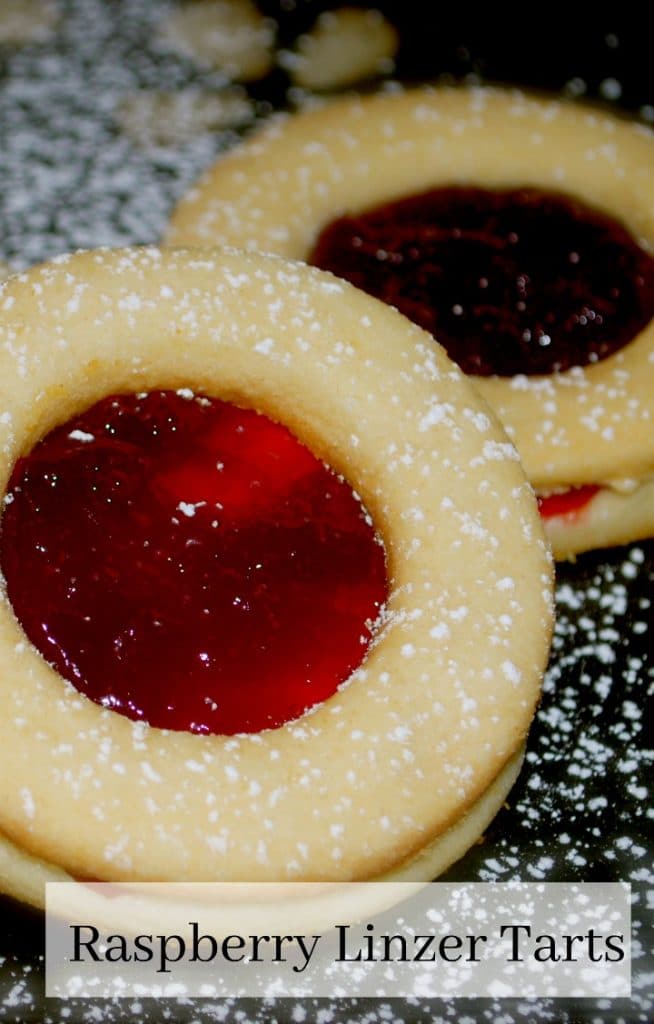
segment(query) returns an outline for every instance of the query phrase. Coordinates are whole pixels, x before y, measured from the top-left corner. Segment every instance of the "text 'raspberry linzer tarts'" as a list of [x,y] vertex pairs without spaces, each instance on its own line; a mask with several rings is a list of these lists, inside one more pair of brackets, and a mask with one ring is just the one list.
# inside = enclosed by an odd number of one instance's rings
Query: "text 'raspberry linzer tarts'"
[[547,656],[551,622],[551,566],[534,499],[512,447],[466,379],[425,332],[377,300],[321,271],[264,256],[136,249],[69,256],[8,280],[0,295],[0,422],[4,502],[0,546],[4,582],[0,614],[0,838],[1,888],[39,905],[46,880],[305,880],[430,879],[465,851],[491,820],[517,775]]
[[235,244],[314,262],[394,305],[437,337],[489,401],[517,446],[528,476],[539,496],[545,526],[557,558],[654,534],[654,259],[654,137],[649,129],[590,107],[491,88],[449,88],[347,99],[276,123],[220,160],[176,209],[169,235],[170,244]]

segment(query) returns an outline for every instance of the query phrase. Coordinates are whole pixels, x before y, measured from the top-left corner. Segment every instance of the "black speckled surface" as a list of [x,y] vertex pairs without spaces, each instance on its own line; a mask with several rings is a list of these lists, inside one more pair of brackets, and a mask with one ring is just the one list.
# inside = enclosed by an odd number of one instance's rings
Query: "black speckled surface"
[[[61,1003],[43,1000],[43,917],[5,900],[0,903],[0,1021],[265,1021],[376,1022],[386,1021],[589,1022],[648,1022],[654,1019],[653,907],[654,899],[653,718],[654,656],[652,652],[654,541],[619,550],[588,555],[558,570],[556,633],[541,708],[531,735],[526,766],[505,807],[480,843],[448,873],[448,880],[628,880],[634,888],[633,999],[611,1003],[604,1001],[392,1001],[188,1003]],[[237,141],[238,131],[203,132],[178,145],[142,147],[121,132],[114,111],[137,89],[219,88],[223,83],[217,72],[200,72],[191,62],[162,51],[156,42],[156,25],[171,5],[161,0],[69,0],[61,3],[61,17],[48,42],[0,47],[0,259],[20,268],[73,248],[152,241],[160,236],[173,203],[217,153]],[[427,4],[378,4],[395,22],[403,34],[396,75],[406,79],[450,77],[509,82],[589,97],[654,122],[654,86],[644,32],[615,21],[581,29],[527,17],[509,33],[492,21],[456,27],[425,11]],[[286,46],[326,4],[266,0],[261,6],[279,21],[279,39]],[[288,82],[279,70],[249,88],[254,121],[286,102]]]

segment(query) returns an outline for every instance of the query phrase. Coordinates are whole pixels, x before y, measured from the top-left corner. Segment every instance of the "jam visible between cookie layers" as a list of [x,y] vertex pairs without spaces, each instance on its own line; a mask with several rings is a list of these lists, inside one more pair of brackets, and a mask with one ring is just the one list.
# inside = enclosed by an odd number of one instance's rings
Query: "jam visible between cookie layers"
[[538,504],[541,517],[547,519],[562,516],[569,518],[577,518],[599,492],[601,488],[596,485],[586,485],[557,493],[542,496],[538,496]]
[[503,376],[548,374],[604,359],[633,340],[654,315],[654,259],[638,246],[626,229],[612,218],[572,198],[531,188],[492,191],[466,187],[443,187],[329,223],[319,237],[308,262],[332,272],[399,309],[412,320],[432,333],[467,374]]
[[254,732],[285,723],[332,694],[362,661],[387,592],[384,551],[367,514],[348,484],[326,467],[284,427],[255,412],[181,391],[109,397],[48,435],[15,468],[6,496],[0,539],[0,559],[11,604],[29,639],[60,673],[95,702],[159,727],[205,733]]

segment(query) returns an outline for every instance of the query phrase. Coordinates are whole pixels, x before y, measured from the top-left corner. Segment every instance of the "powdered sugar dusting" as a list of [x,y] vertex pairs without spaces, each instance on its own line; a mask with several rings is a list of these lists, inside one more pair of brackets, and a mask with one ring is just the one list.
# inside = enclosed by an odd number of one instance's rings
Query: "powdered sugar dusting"
[[[24,302],[37,294],[49,334],[66,333],[69,351],[58,357],[74,367],[88,345],[84,319],[73,325],[68,301],[89,269],[98,276],[94,291],[84,292],[85,311],[94,317],[96,366],[137,354],[130,378],[136,388],[161,357],[160,335],[154,344],[142,332],[156,312],[163,331],[176,335],[183,324],[188,359],[216,360],[225,376],[265,366],[273,396],[307,396],[313,409],[325,394],[336,395],[339,422],[324,443],[336,444],[340,430],[363,496],[386,516],[399,580],[383,616],[369,660],[339,690],[338,699],[271,733],[224,737],[165,736],[144,727],[124,731],[109,712],[91,708],[66,686],[51,699],[54,719],[76,720],[69,747],[53,761],[47,722],[41,723],[49,678],[29,647],[15,657],[25,665],[25,692],[12,693],[6,720],[16,722],[30,704],[40,726],[31,732],[43,764],[20,748],[16,772],[38,786],[33,797],[21,799],[22,816],[28,821],[47,790],[63,791],[105,825],[93,854],[96,873],[132,874],[145,856],[152,871],[157,848],[169,873],[187,872],[194,859],[202,872],[252,872],[303,878],[319,863],[338,874],[352,859],[380,857],[381,840],[361,848],[357,828],[382,778],[389,827],[382,832],[394,850],[409,837],[421,836],[439,810],[474,798],[489,770],[494,778],[528,725],[536,696],[548,631],[548,594],[528,585],[546,579],[550,567],[543,542],[525,544],[520,535],[537,525],[533,500],[498,429],[485,423],[481,439],[469,387],[459,374],[444,374],[448,364],[425,359],[421,334],[366,297],[349,292],[379,322],[378,333],[397,323],[406,334],[397,376],[372,356],[373,336],[350,347],[345,341],[350,320],[340,309],[346,287],[302,266],[234,253],[186,255],[149,248],[95,252],[33,270],[13,282],[18,312],[7,315],[0,328],[6,340],[2,354],[8,373],[20,361],[33,388],[47,379],[39,345],[14,348]],[[444,492],[454,495],[438,526],[448,531],[455,572],[450,583],[433,586],[441,562],[435,542],[437,498]],[[419,430],[432,401],[434,379],[447,392],[452,413]],[[330,326],[316,333],[313,358],[296,354],[291,339],[320,321]],[[513,588],[492,586],[512,568],[507,546],[511,535],[524,572]],[[358,723],[351,731],[342,773],[334,769],[333,744],[349,721]],[[151,825],[147,850],[123,812],[126,800]],[[379,456],[374,438],[382,422],[384,443],[398,449],[369,479],[366,467]],[[312,823],[290,860],[284,836],[298,817]],[[515,538],[492,510],[509,502],[520,530]],[[533,639],[529,648],[514,646],[506,626],[514,621]],[[397,395],[399,415],[390,432],[386,412],[389,394]],[[178,515],[194,519],[199,503],[179,501]],[[283,758],[274,766],[266,754],[273,743],[282,747]],[[468,733],[478,737],[482,758],[465,744]],[[476,463],[469,456],[480,444],[491,453]],[[437,764],[440,781],[436,795],[428,776]],[[171,295],[162,295],[162,280],[178,283]],[[419,470],[432,460],[439,469],[430,477]],[[356,358],[354,376],[336,374]],[[266,838],[251,838],[269,818]],[[242,344],[250,333],[259,340],[251,347]],[[355,424],[360,445],[350,445]],[[468,512],[481,492],[485,502]],[[270,296],[268,307],[260,302],[261,291]],[[67,832],[63,845],[77,841]]]
[[[210,170],[174,214],[169,238],[173,244],[239,244],[300,259],[310,258],[320,231],[346,209],[355,213],[441,185],[474,184],[477,188],[504,179],[501,167],[519,151],[521,160],[513,173],[536,188],[558,192],[566,185],[570,196],[609,210],[645,248],[651,248],[651,225],[646,220],[654,189],[654,134],[644,127],[550,98],[539,99],[523,93],[472,87],[354,98],[326,110],[310,111],[293,120],[283,120]],[[652,472],[651,424],[654,381],[651,364],[654,329],[648,324],[631,345],[608,358],[558,374],[478,379],[478,387],[503,422],[523,461],[532,483],[540,489],[610,483],[622,475],[641,477]],[[508,448],[488,440],[482,456],[489,459],[510,457]],[[442,402],[425,414],[424,427],[448,414]],[[623,178],[628,178],[636,203],[624,202]],[[496,149],[494,142],[505,132],[506,141]],[[456,316],[462,308],[457,302],[451,309]],[[608,193],[606,179],[616,184]],[[483,419],[475,423],[483,433]]]

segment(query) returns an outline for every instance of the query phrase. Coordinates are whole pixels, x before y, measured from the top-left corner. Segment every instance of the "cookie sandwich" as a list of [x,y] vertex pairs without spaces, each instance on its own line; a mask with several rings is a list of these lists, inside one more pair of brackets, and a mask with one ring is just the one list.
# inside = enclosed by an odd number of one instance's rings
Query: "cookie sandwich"
[[558,559],[654,534],[654,443],[651,426],[654,409],[654,136],[650,129],[594,107],[500,88],[432,88],[339,100],[320,108],[278,120],[219,160],[174,211],[167,242],[188,245],[237,244],[315,263],[395,306],[438,338],[494,409],[517,448],[539,499],[545,528]]
[[477,840],[505,799],[520,764],[539,693],[551,631],[551,565],[534,498],[511,443],[470,384],[428,334],[379,301],[321,271],[260,254],[134,249],[70,255],[9,279],[0,296],[0,416],[3,511],[0,523],[0,684],[4,709],[0,726],[0,885],[4,891],[39,906],[47,880],[144,881],[309,881],[433,878]]

